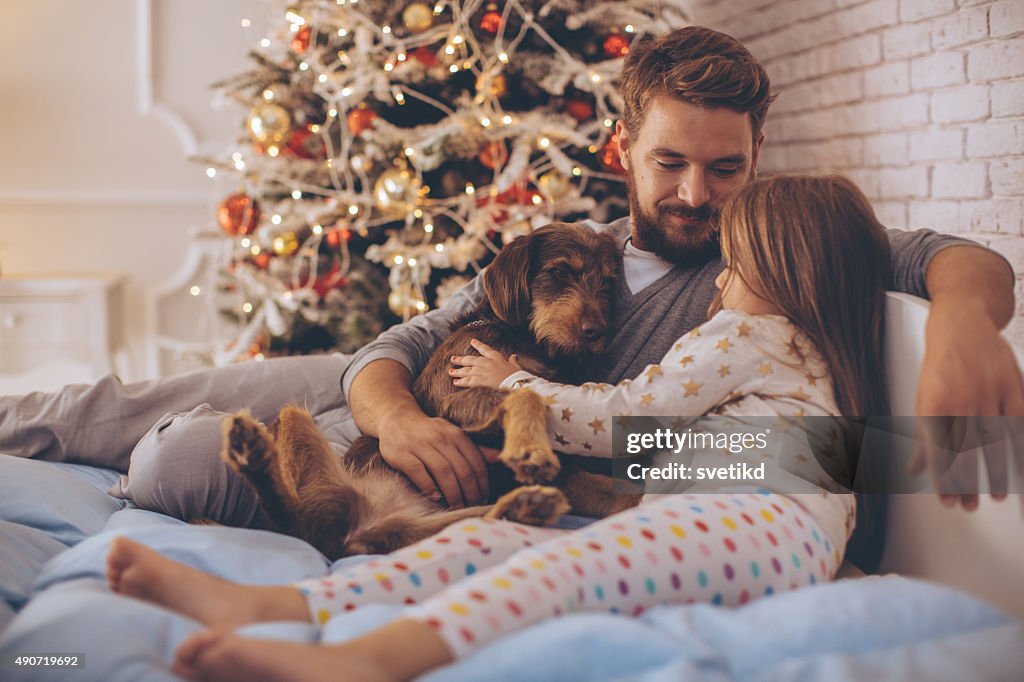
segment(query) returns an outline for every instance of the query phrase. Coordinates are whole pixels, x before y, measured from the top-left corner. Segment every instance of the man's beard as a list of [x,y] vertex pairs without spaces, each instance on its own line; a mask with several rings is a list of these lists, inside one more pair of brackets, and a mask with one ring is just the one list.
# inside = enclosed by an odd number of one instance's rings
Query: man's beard
[[[646,214],[640,206],[632,170],[629,170],[626,180],[628,200],[632,222],[640,241],[645,249],[674,264],[685,266],[702,265],[720,256],[718,232],[714,229],[712,219],[716,212],[708,203],[696,209],[682,204],[662,202],[656,206],[654,215]],[[673,215],[703,221],[699,226],[674,229],[668,226],[667,218]]]

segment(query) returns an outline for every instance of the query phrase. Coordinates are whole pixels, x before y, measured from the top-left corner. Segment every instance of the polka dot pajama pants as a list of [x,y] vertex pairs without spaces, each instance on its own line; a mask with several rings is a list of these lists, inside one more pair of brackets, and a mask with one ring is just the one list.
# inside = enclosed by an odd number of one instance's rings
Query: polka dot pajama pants
[[657,604],[704,602],[734,606],[755,598],[832,579],[842,557],[806,510],[785,496],[760,493],[738,494],[669,495],[575,531],[537,528],[499,521],[464,520],[427,540],[328,577],[299,583],[316,622],[325,622],[330,615],[371,603],[415,603],[404,615],[436,629],[459,658],[490,641],[543,620],[569,612],[598,611],[636,615]]

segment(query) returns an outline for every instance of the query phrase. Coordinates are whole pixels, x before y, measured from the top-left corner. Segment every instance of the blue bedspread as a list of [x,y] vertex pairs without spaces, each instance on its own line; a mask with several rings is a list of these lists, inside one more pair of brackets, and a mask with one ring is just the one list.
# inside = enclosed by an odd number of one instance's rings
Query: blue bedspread
[[[736,609],[700,605],[656,608],[635,619],[604,614],[578,614],[538,625],[493,644],[467,660],[423,678],[432,682],[455,680],[591,681],[606,680],[674,681],[679,680],[1024,680],[1024,624],[967,595],[922,581],[892,576],[843,581],[770,597]],[[0,653],[84,653],[84,669],[77,671],[0,669],[0,680],[170,680],[167,665],[181,640],[199,627],[196,623],[149,604],[110,593],[103,578],[103,563],[111,540],[121,533],[150,545],[176,559],[238,581],[268,585],[326,574],[331,567],[321,554],[300,540],[264,531],[188,525],[161,515],[133,509],[103,492],[116,476],[113,472],[72,465],[56,465],[0,455]],[[341,641],[396,617],[401,608],[377,605],[334,617],[321,632],[309,625],[286,623],[263,624],[245,629],[252,636]]]

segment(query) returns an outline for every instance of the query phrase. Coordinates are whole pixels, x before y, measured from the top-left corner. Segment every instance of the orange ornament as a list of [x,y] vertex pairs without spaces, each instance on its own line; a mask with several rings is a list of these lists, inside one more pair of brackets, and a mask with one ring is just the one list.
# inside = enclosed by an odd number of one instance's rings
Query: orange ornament
[[348,127],[353,135],[358,135],[367,130],[373,129],[374,125],[374,121],[377,117],[377,113],[374,110],[364,106],[361,106],[349,112],[347,119]]
[[329,245],[336,248],[340,247],[343,242],[347,242],[351,237],[351,229],[347,228],[334,228],[327,231],[325,239]]
[[296,33],[292,40],[291,45],[293,51],[300,54],[306,52],[309,47],[311,36],[311,30],[309,26],[305,26],[300,29]]
[[217,212],[217,220],[222,229],[230,235],[246,235],[252,233],[259,224],[260,210],[258,202],[243,193],[237,193],[229,196],[220,203]]
[[592,103],[582,99],[571,99],[565,102],[566,111],[574,118],[579,121],[586,121],[593,117],[594,111],[594,107]]
[[620,161],[618,142],[618,135],[614,133],[601,150],[599,154],[599,159],[606,169],[618,174],[625,174],[625,170]]
[[617,33],[611,35],[604,41],[603,48],[606,55],[611,58],[620,58],[625,56],[629,50],[629,40],[621,34]]
[[501,28],[502,20],[501,14],[494,9],[489,9],[482,17],[480,23],[480,27],[483,31],[492,35],[496,35]]
[[500,141],[493,141],[486,144],[480,153],[478,158],[485,167],[491,170],[504,166],[508,158],[508,152],[505,143]]
[[271,260],[271,256],[269,252],[263,251],[253,257],[253,262],[259,269],[264,270],[267,268]]

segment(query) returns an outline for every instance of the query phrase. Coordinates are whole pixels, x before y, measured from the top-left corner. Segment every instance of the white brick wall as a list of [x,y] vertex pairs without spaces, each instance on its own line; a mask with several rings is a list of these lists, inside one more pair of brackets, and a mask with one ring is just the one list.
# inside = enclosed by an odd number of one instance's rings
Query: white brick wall
[[[1018,292],[1024,291],[1024,0],[701,0],[691,0],[694,21],[739,37],[766,66],[779,96],[768,118],[762,168],[765,172],[839,169],[855,180],[872,200],[880,219],[891,226],[924,227],[961,234],[997,250],[1010,260],[1018,276]],[[1024,353],[1024,301],[1018,300],[1018,317],[1007,332],[1018,349]]]

